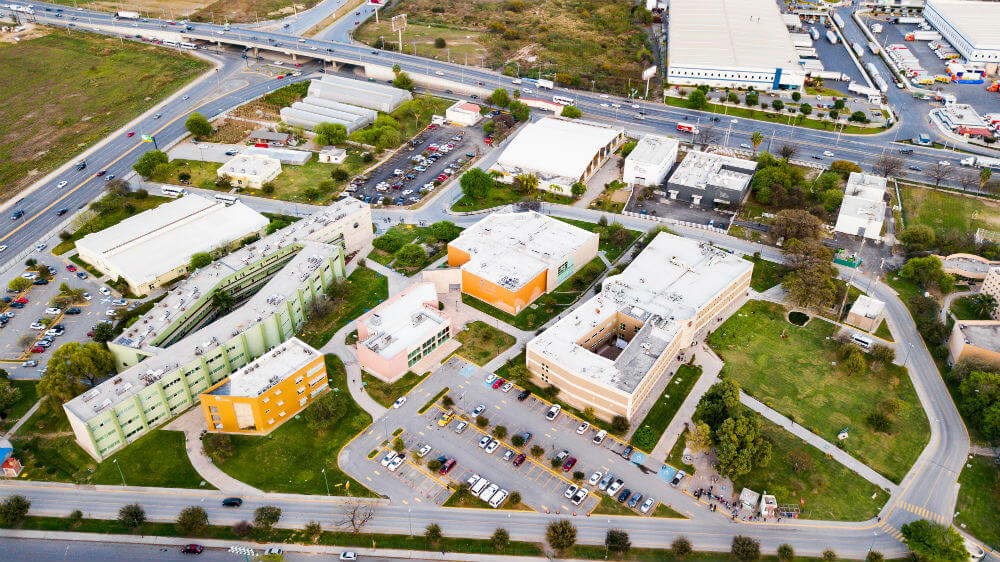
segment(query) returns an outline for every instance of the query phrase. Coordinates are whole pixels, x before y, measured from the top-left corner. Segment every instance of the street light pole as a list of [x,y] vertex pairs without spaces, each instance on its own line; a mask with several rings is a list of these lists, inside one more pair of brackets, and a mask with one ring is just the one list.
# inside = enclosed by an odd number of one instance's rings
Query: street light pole
[[122,470],[119,464],[118,463],[116,458],[114,458],[113,461],[120,474],[122,481],[122,485],[127,487]]
[[325,485],[326,485],[327,495],[330,496],[330,489],[327,477],[325,472],[325,468],[321,469],[321,471],[323,474]]

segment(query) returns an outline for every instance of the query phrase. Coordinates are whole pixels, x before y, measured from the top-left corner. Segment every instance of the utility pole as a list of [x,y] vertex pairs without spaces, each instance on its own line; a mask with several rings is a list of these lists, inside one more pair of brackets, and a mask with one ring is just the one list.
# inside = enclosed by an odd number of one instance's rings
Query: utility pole
[[327,477],[325,472],[325,468],[321,469],[321,471],[323,474],[325,485],[326,485],[327,495],[330,496],[330,489]]
[[114,458],[113,461],[120,474],[122,481],[122,485],[127,487],[122,470],[119,464],[118,463],[116,458]]

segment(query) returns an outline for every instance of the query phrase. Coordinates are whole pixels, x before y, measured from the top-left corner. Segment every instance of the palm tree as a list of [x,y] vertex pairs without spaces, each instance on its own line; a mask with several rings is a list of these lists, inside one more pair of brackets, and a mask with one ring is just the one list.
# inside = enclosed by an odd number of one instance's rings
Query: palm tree
[[992,174],[991,169],[985,167],[981,169],[979,174],[980,178],[980,189],[981,191],[988,180],[989,180]]
[[763,141],[763,136],[761,132],[755,131],[751,137],[751,142],[753,149],[754,156],[756,156],[756,152],[759,146]]
[[990,318],[991,314],[997,309],[997,299],[992,295],[984,293],[980,293],[970,298],[973,309],[979,318]]

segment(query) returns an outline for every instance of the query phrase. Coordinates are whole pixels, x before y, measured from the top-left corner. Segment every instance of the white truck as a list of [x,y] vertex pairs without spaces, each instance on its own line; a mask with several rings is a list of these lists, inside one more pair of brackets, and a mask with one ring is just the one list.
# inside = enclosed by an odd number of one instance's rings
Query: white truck
[[845,27],[843,19],[841,18],[839,14],[835,13],[834,13],[832,17],[833,20],[839,28],[843,29]]
[[538,79],[537,82],[538,87],[552,90],[554,87],[554,83],[552,80],[542,79]]
[[837,44],[838,42],[838,37],[836,33],[832,30],[827,30],[826,34],[826,38],[828,39],[831,44]]
[[115,13],[115,18],[118,19],[136,20],[140,19],[140,14],[136,12],[126,11],[119,11]]
[[1000,170],[1000,159],[981,156],[971,156],[961,160],[961,165],[983,168],[989,168],[995,170]]

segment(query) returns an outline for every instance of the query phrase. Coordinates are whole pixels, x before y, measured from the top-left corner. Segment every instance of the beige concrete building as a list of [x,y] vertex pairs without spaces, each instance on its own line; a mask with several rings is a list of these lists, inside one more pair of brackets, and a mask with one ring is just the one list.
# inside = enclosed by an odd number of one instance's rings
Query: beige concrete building
[[234,186],[259,189],[265,184],[275,179],[281,172],[281,163],[277,158],[256,154],[236,156],[218,168],[217,176],[228,178]]
[[878,327],[883,318],[886,303],[861,294],[853,304],[846,319],[846,323],[869,332],[874,332]]
[[991,316],[994,320],[1000,319],[1000,267],[991,267],[987,273],[983,281],[980,292],[994,297],[998,303],[997,308],[992,311]]
[[533,376],[545,385],[551,384],[560,388],[560,399],[580,408],[592,407],[599,417],[607,420],[619,414],[631,420],[681,350],[691,345],[697,333],[711,321],[733,310],[748,295],[752,263],[704,243],[661,232],[622,273],[605,279],[600,294],[590,299],[527,344],[526,364]]
[[949,351],[949,361],[952,365],[962,359],[973,358],[992,363],[1000,367],[1000,321],[994,320],[984,321],[959,321],[955,325],[948,343]]

